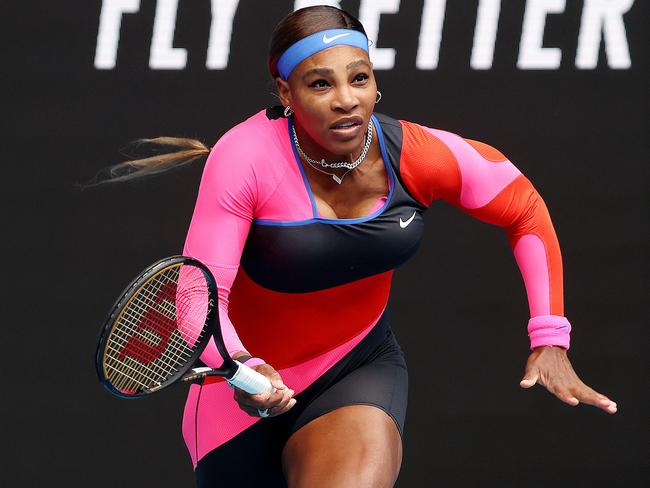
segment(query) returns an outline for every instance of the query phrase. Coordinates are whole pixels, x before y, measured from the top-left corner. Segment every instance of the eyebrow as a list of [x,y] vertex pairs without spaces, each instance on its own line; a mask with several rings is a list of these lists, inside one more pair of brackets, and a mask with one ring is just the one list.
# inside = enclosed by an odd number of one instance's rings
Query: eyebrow
[[[308,71],[304,74],[302,78],[304,79],[313,74],[323,75],[321,76],[331,75],[334,71],[333,69],[325,67],[321,68],[314,68]],[[366,60],[360,59],[347,64],[345,69],[349,70],[355,68],[360,65],[364,65],[370,68],[370,64]]]
[[324,76],[332,74],[334,70],[330,68],[315,68],[308,71],[304,74],[302,78],[304,79],[313,74],[316,74]]
[[365,60],[364,59],[360,59],[349,63],[346,67],[346,69],[349,70],[353,68],[355,68],[360,65],[364,65],[370,68],[370,64]]

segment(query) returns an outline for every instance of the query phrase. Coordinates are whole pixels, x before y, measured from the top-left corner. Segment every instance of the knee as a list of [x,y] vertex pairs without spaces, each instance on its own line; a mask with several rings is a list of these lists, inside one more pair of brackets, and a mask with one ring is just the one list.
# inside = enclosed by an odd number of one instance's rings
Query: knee
[[285,462],[284,469],[289,488],[392,488],[398,476],[401,463],[401,448],[398,456],[390,454],[380,447],[376,449],[371,445],[363,445],[353,449],[346,449],[336,453],[331,453],[327,456],[317,452],[307,455],[303,453],[299,458],[293,457],[291,462]]
[[371,470],[357,470],[357,471],[345,473],[341,472],[333,472],[327,473],[326,477],[315,477],[308,473],[304,473],[293,476],[291,475],[286,477],[289,488],[393,488],[396,480],[397,476],[389,476],[381,475],[375,471]]
[[283,450],[283,465],[285,476],[291,488],[392,488],[396,479],[401,465],[402,451],[401,439],[395,423],[386,413],[375,407],[363,405],[351,405],[334,410],[307,424],[290,437]]
[[392,488],[397,478],[399,471],[401,459],[399,463],[393,454],[384,449],[375,450],[369,446],[353,460],[347,472],[346,480],[344,486],[363,488]]

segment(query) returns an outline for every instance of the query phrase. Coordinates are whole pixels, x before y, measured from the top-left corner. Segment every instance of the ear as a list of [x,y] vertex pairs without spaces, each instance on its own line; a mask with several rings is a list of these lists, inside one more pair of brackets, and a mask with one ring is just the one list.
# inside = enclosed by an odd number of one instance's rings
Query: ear
[[291,105],[291,95],[290,88],[288,82],[284,80],[280,77],[276,77],[275,82],[276,80],[276,85],[278,96],[283,106]]

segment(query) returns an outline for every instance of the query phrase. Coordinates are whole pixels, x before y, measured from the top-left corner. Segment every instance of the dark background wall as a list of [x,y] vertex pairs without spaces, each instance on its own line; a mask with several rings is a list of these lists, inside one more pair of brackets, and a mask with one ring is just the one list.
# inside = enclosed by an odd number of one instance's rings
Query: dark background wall
[[[597,66],[586,70],[575,65],[583,9],[605,3],[622,6],[626,1],[572,1],[542,19],[544,46],[562,49],[558,67],[518,68],[525,9],[564,2],[502,2],[492,67],[474,70],[470,65],[478,1],[447,1],[437,68],[420,70],[416,61],[423,12],[445,5],[445,1],[401,1],[398,12],[381,15],[377,46],[396,48],[394,68],[378,71],[382,112],[484,141],[500,149],[533,181],[549,207],[561,243],[565,266],[566,314],[573,324],[571,360],[584,381],[618,401],[619,411],[614,417],[587,406],[567,407],[538,386],[527,392],[517,386],[528,352],[526,299],[521,279],[502,230],[477,221],[442,203],[427,212],[427,234],[419,254],[396,274],[391,304],[392,326],[407,356],[411,376],[403,469],[397,486],[647,486],[647,335],[648,244],[647,69],[646,1],[629,1],[623,17],[623,44],[599,45]],[[149,66],[156,0],[132,0],[137,12],[123,16],[114,69],[95,68],[101,0],[77,2],[12,2],[2,7],[8,41],[2,43],[1,158],[3,165],[5,283],[4,308],[5,351],[2,436],[5,451],[0,462],[0,485],[12,486],[192,486],[192,468],[180,434],[183,386],[142,401],[125,402],[113,398],[98,385],[92,365],[97,332],[116,294],[136,272],[155,259],[180,252],[202,169],[201,163],[138,183],[79,191],[75,184],[88,181],[98,169],[121,160],[117,149],[132,139],[163,134],[196,136],[211,145],[228,128],[275,101],[264,64],[267,41],[275,23],[295,5],[290,1],[240,1],[235,14],[227,68],[205,68],[212,6],[208,0],[180,1],[173,44],[188,50],[184,69],[154,69]],[[342,1],[342,6],[358,14],[360,1]],[[363,1],[367,9],[392,3]],[[215,0],[222,9],[232,2]],[[484,1],[485,8],[501,3]]]

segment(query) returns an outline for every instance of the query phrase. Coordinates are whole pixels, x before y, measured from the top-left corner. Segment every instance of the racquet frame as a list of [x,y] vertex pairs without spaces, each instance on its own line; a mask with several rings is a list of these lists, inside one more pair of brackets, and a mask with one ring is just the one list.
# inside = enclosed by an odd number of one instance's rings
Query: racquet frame
[[[223,341],[223,337],[219,325],[216,281],[208,268],[198,260],[183,256],[177,255],[165,258],[151,265],[138,275],[124,290],[114,304],[102,328],[95,357],[96,371],[101,382],[110,393],[121,398],[133,399],[143,397],[180,381],[196,382],[201,381],[207,376],[224,376],[230,379],[237,371],[239,366],[229,355]],[[106,353],[106,343],[118,324],[122,315],[131,302],[145,285],[158,275],[175,266],[180,267],[184,265],[190,265],[200,269],[203,274],[207,284],[209,300],[212,302],[207,314],[203,331],[193,352],[186,362],[184,366],[156,386],[141,391],[135,394],[126,394],[114,387],[108,379],[104,358]],[[205,368],[190,370],[198,359],[209,342],[210,338],[214,338],[218,350],[224,361],[221,367],[204,372]]]

